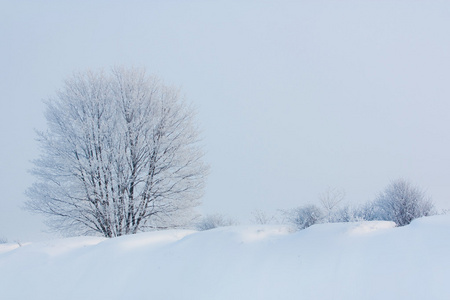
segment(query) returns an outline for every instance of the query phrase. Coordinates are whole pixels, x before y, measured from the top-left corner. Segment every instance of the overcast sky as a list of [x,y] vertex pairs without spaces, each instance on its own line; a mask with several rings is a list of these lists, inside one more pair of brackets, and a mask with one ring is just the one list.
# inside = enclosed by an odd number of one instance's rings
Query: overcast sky
[[23,193],[34,180],[27,172],[32,166],[30,161],[39,155],[34,129],[45,129],[42,100],[52,96],[65,78],[75,71],[120,65],[141,66],[164,79],[166,83],[181,87],[186,97],[198,107],[198,123],[202,129],[207,161],[211,168],[203,203],[199,210],[203,213],[224,213],[246,223],[255,209],[271,212],[316,202],[319,194],[329,187],[344,189],[348,203],[361,203],[371,200],[393,179],[403,177],[424,188],[440,208],[450,208],[450,1],[444,1],[113,1],[0,1],[0,124],[1,136],[0,159],[0,235],[11,240],[37,240],[53,236],[41,233],[43,220],[20,209],[27,197]]

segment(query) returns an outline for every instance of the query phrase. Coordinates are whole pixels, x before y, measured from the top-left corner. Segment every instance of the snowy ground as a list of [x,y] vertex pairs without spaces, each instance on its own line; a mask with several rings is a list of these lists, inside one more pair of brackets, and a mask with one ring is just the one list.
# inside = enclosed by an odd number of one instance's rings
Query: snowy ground
[[0,299],[191,299],[195,300],[230,299],[342,299],[350,300],[371,299],[450,299],[450,216],[436,216],[416,220],[409,226],[394,229],[394,224],[389,222],[371,222],[316,225],[308,229],[293,234],[284,226],[243,226],[222,228],[200,232],[181,230],[153,232],[111,239],[82,237],[21,245],[11,244],[0,245]]

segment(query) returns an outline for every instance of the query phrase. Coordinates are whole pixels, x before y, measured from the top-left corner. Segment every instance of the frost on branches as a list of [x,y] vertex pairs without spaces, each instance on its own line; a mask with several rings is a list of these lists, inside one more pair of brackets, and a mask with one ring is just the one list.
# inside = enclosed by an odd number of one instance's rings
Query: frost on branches
[[100,234],[107,237],[112,237],[154,229],[186,226],[194,216],[193,208],[199,204],[207,169],[202,160],[203,153],[198,146],[198,131],[194,123],[194,111],[184,103],[176,89],[164,85],[156,78],[147,76],[143,70],[120,68],[114,68],[110,74],[92,72],[80,73],[69,79],[55,97],[47,102],[46,118],[48,123],[48,132],[38,132],[42,155],[35,163],[33,172],[38,181],[28,190],[29,200],[26,207],[32,211],[45,214],[48,218],[48,224],[55,229],[73,234]]
[[430,198],[427,198],[424,192],[419,188],[413,185],[408,181],[404,179],[400,179],[391,182],[384,191],[380,193],[374,203],[375,208],[378,213],[378,219],[385,220],[394,221],[398,226],[402,226],[410,224],[412,220],[421,217],[435,214],[435,210],[434,205]]

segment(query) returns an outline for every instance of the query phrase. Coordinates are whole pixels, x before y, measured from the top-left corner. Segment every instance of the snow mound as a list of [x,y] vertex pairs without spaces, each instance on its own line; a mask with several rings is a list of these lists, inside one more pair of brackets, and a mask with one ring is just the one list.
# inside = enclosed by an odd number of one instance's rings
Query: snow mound
[[17,243],[6,243],[4,244],[0,244],[0,254],[10,251],[11,251],[21,246]]
[[417,220],[408,226],[397,228],[390,222],[365,222],[316,225],[295,233],[289,233],[289,228],[282,226],[242,226],[222,228],[200,232],[185,230],[172,230],[146,233],[112,239],[83,237],[27,244],[20,247],[14,244],[0,245],[0,283],[1,299],[113,299],[276,299],[339,299],[354,300],[359,299],[450,299],[450,287],[447,282],[450,277],[450,216],[437,216]]
[[394,222],[384,221],[369,221],[367,222],[362,222],[354,223],[354,227],[350,228],[349,233],[352,234],[360,235],[372,233],[376,231],[388,229],[396,227],[396,225]]
[[203,232],[199,232],[200,235],[209,235],[220,236],[221,238],[225,235],[236,242],[241,243],[252,243],[260,241],[269,240],[282,236],[289,234],[291,231],[290,227],[286,226],[262,225],[255,225],[251,226],[234,226],[218,228],[211,230]]

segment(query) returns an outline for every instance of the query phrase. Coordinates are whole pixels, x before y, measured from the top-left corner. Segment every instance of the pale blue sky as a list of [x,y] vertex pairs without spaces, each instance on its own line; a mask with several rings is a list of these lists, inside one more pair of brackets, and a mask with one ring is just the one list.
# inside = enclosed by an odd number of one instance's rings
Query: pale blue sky
[[2,141],[0,152],[0,235],[10,239],[33,240],[47,237],[39,232],[43,227],[41,219],[20,210],[26,189],[34,180],[26,171],[31,168],[30,160],[37,157],[38,149],[33,129],[45,129],[42,99],[52,96],[65,77],[78,70],[111,66],[117,64],[143,66],[169,83],[181,87],[187,98],[198,107],[198,122],[203,131],[206,159],[212,168],[200,212],[222,212],[246,222],[255,208],[271,212],[317,201],[318,194],[330,187],[345,189],[347,202],[360,203],[370,200],[393,179],[404,177],[426,189],[440,208],[450,208],[450,143],[449,139],[450,103],[450,2],[446,1],[0,1],[0,126]]

